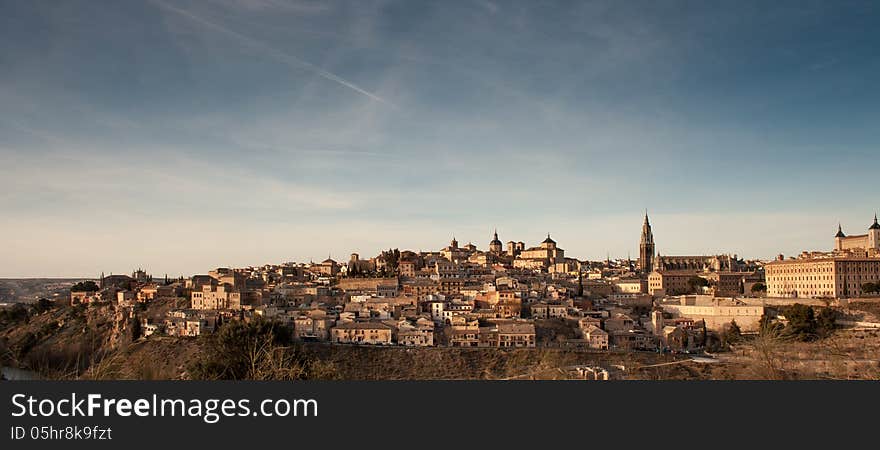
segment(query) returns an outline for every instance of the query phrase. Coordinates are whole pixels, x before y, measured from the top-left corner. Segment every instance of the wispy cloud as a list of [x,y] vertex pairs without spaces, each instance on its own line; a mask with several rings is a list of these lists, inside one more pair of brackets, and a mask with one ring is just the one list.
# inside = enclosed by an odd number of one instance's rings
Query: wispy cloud
[[299,14],[309,15],[325,13],[331,9],[330,5],[326,2],[318,1],[284,0],[214,0],[231,8],[253,11],[266,12],[289,12]]
[[[308,212],[313,215],[322,212],[345,211],[368,203],[356,196],[333,187],[282,179],[242,169],[234,169],[221,165],[217,161],[199,160],[177,154],[172,150],[143,149],[139,154],[151,154],[155,159],[145,160],[136,156],[89,155],[94,151],[77,147],[71,154],[51,153],[40,156],[25,157],[18,152],[0,152],[0,185],[5,195],[0,195],[0,205],[8,206],[19,202],[22,194],[38,192],[58,200],[46,205],[32,205],[44,215],[67,215],[70,209],[76,210],[98,198],[104,207],[125,209],[127,205],[159,203],[165,208],[195,212],[207,202],[222,205],[223,214],[232,211],[274,210],[281,212]],[[220,212],[207,209],[196,215]],[[39,178],[31,175],[38,172],[42,174]]]
[[331,72],[312,63],[277,49],[261,41],[238,32],[186,10],[168,4],[160,0],[150,0],[161,8],[187,18],[208,28],[234,38],[246,45],[262,53],[294,68],[306,68],[321,77],[334,82],[369,98],[395,108],[395,104]]
[[814,63],[808,66],[808,70],[814,71],[826,69],[834,66],[838,64],[840,60],[838,57],[831,57]]
[[650,207],[659,249],[665,253],[733,252],[756,257],[826,247],[839,219],[846,231],[861,232],[878,206],[866,183],[875,179],[878,108],[875,10],[819,4],[811,13],[799,12],[803,5],[770,5],[748,0],[729,5],[671,2],[552,2],[480,0],[421,2],[390,0],[150,0],[146,2],[66,1],[57,9],[34,2],[10,2],[0,17],[0,82],[0,240],[8,258],[0,260],[0,275],[81,275],[148,265],[151,270],[190,273],[218,264],[231,265],[343,255],[355,250],[366,256],[388,246],[428,249],[442,247],[452,234],[483,246],[495,225],[506,238],[538,243],[549,230],[573,258],[636,255],[642,210]]
[[487,10],[491,14],[497,14],[500,9],[496,3],[489,0],[476,0],[479,5]]
[[47,131],[36,129],[18,121],[8,118],[0,120],[0,123],[6,122],[14,129],[31,136],[36,137],[48,143],[55,145],[60,145],[64,143],[64,140]]

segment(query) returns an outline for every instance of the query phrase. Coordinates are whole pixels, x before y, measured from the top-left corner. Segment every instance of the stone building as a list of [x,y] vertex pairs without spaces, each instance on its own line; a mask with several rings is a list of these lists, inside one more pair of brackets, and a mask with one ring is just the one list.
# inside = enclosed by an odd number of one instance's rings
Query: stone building
[[536,302],[529,305],[530,314],[532,319],[544,319],[565,318],[567,313],[567,309],[566,305],[560,304],[552,304],[545,302]]
[[848,236],[843,233],[841,225],[839,225],[837,234],[835,236],[835,251],[858,250],[865,250],[872,254],[880,253],[880,224],[875,213],[873,224],[868,229],[866,234]]
[[392,328],[380,322],[348,322],[336,326],[331,329],[331,342],[336,343],[368,344],[377,345],[388,345],[392,343]]
[[725,326],[735,321],[742,331],[749,332],[759,331],[760,325],[760,320],[764,313],[764,307],[760,305],[748,305],[730,298],[721,298],[699,295],[690,295],[668,299],[659,305],[662,310],[670,316],[669,320],[665,319],[658,309],[652,312],[652,323],[656,334],[665,327],[673,324],[676,319],[688,318],[694,321],[703,321],[709,330],[722,331]]
[[519,255],[514,261],[514,267],[528,269],[545,269],[556,264],[565,262],[564,249],[558,248],[555,241],[548,234],[546,239],[537,247],[532,247],[521,251]]
[[304,340],[313,340],[326,341],[329,336],[329,331],[333,325],[333,320],[327,317],[323,311],[317,310],[316,311],[302,314],[295,317],[293,321],[294,327],[294,334],[297,339]]
[[790,259],[779,259],[765,265],[765,274],[768,297],[799,298],[843,298],[858,297],[862,295],[861,288],[865,283],[880,283],[880,257],[863,257],[846,255],[822,257],[805,257]]
[[457,241],[454,236],[450,244],[450,245],[440,250],[440,255],[449,261],[455,262],[459,261],[463,261],[467,259],[471,252],[466,248],[460,248]]
[[234,290],[230,284],[223,284],[221,285],[204,285],[200,291],[193,291],[191,294],[191,305],[192,309],[204,310],[205,309],[240,309],[241,305],[241,292]]
[[587,343],[589,348],[600,350],[608,350],[609,346],[609,337],[608,333],[597,326],[593,324],[589,324],[584,328],[582,333],[584,339]]
[[416,276],[417,262],[413,260],[403,260],[399,262],[398,267],[399,275],[403,277],[409,277],[411,278]]
[[786,259],[781,254],[776,260],[765,264],[765,276],[768,297],[798,298],[843,298],[860,297],[862,293],[862,286],[867,283],[880,283],[880,225],[875,214],[874,220],[865,235],[845,236],[840,225],[834,239],[834,251],[829,253],[815,252],[804,252],[799,257]]
[[507,252],[508,256],[513,257],[518,256],[524,249],[525,251],[525,246],[524,242],[516,242],[511,240],[507,242]]
[[535,327],[532,322],[516,321],[502,321],[487,327],[479,327],[478,346],[483,347],[498,347],[502,348],[517,347],[536,347],[536,336]]
[[347,264],[347,275],[366,274],[376,271],[375,262],[371,260],[362,260],[358,253],[352,253],[349,260]]
[[665,256],[658,254],[655,259],[654,266],[654,270],[659,271],[682,271],[686,270],[693,271],[712,271],[716,272],[727,271],[738,271],[740,267],[739,261],[736,255],[720,255],[678,256]]
[[640,241],[640,254],[638,262],[638,269],[644,276],[656,272],[662,272],[666,271],[673,272],[689,271],[694,272],[705,272],[740,271],[744,269],[744,264],[738,259],[737,255],[731,255],[721,254],[717,255],[673,256],[665,256],[655,253],[656,248],[652,229],[646,212],[643,224]]
[[329,276],[334,276],[338,274],[340,270],[339,264],[333,259],[329,257],[316,266],[317,272],[322,275]]
[[648,292],[652,295],[656,296],[671,295],[677,295],[689,293],[691,289],[689,283],[690,279],[697,275],[695,271],[653,271],[648,278]]
[[612,281],[614,291],[620,293],[629,293],[631,294],[648,293],[648,283],[646,279],[642,278],[619,278],[619,279]]

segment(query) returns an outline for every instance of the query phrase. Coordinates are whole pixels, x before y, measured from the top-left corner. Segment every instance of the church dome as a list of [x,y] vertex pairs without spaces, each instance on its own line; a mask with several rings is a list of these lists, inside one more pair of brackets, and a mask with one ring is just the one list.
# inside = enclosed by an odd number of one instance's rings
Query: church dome
[[875,213],[873,224],[868,228],[871,230],[873,230],[880,229],[880,223],[878,223],[877,215]]
[[541,243],[548,244],[556,244],[556,242],[552,239],[551,238],[549,234],[548,233],[547,238]]

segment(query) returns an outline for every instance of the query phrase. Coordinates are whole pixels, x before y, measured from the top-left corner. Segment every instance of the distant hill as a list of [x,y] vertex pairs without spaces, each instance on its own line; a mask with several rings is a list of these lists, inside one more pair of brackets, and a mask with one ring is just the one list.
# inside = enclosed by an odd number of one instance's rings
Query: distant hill
[[20,279],[4,278],[0,278],[0,303],[32,302],[42,298],[54,299],[67,297],[69,293],[70,287],[80,281],[89,280],[88,278],[24,278]]

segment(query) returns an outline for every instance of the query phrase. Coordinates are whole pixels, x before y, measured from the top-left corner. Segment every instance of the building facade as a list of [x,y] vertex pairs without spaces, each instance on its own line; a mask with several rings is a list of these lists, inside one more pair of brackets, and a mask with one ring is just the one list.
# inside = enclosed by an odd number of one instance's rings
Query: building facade
[[779,259],[765,265],[765,274],[768,297],[797,298],[843,298],[858,297],[862,295],[861,288],[866,283],[880,283],[880,257],[832,256],[825,257],[812,257],[789,259]]
[[736,255],[721,255],[675,256],[669,256],[657,255],[654,264],[654,270],[661,271],[667,270],[672,271],[680,271],[684,270],[697,271],[712,271],[716,272],[727,271],[735,271],[739,270],[739,263]]
[[514,261],[514,267],[533,270],[545,269],[558,263],[565,263],[564,250],[557,247],[556,243],[548,234],[546,239],[537,247],[533,247],[522,250]]
[[241,292],[233,290],[231,286],[227,284],[216,286],[208,285],[202,287],[201,291],[193,291],[191,294],[191,305],[192,309],[202,310],[227,309],[240,309],[241,305]]
[[335,326],[331,330],[331,341],[335,343],[367,344],[378,345],[390,345],[392,342],[392,328],[380,322],[349,322]]
[[697,274],[693,271],[653,271],[648,278],[648,292],[652,295],[656,296],[671,295],[677,295],[689,293],[691,289],[688,281]]

